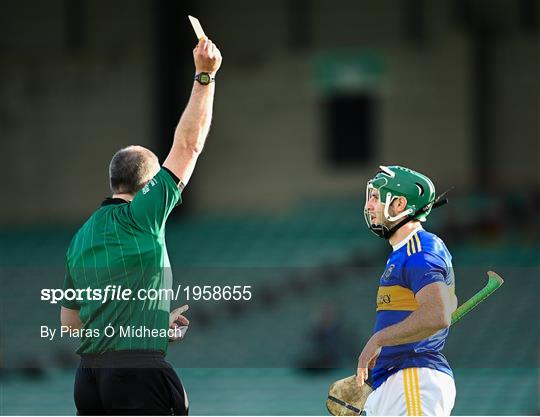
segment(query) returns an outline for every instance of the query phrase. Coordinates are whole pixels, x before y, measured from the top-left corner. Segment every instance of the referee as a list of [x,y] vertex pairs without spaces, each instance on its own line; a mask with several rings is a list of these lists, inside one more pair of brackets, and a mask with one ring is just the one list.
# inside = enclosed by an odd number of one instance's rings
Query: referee
[[[87,299],[62,302],[61,315],[62,325],[82,330],[81,342],[77,352],[81,357],[75,380],[74,399],[79,415],[151,415],[187,415],[188,401],[183,387],[173,368],[164,360],[169,341],[167,329],[189,324],[188,320],[179,313],[170,313],[170,299],[151,300],[141,295],[173,287],[169,260],[165,244],[165,222],[172,209],[181,202],[181,193],[191,176],[198,157],[202,150],[210,127],[215,85],[213,81],[222,61],[221,53],[209,39],[203,37],[193,51],[196,74],[190,98],[176,129],[171,150],[161,168],[157,158],[151,151],[140,146],[130,146],[119,151],[112,158],[109,169],[112,198],[107,198],[75,234],[67,253],[64,289],[100,289],[109,296],[104,300]],[[131,295],[127,300],[112,296],[114,290],[131,289]]]

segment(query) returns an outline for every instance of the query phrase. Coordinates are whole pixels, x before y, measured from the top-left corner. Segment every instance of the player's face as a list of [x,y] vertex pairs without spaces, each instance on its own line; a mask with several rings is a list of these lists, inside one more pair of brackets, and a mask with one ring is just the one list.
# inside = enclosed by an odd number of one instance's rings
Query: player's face
[[383,214],[384,206],[380,201],[379,190],[374,188],[370,188],[368,192],[368,197],[366,202],[365,209],[369,214],[371,223],[373,225],[378,225],[385,224],[384,213]]

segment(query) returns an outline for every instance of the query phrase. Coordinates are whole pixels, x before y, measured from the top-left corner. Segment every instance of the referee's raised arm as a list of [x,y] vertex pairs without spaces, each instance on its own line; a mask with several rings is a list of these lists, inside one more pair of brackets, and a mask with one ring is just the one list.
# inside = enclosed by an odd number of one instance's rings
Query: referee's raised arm
[[[77,352],[82,358],[75,376],[74,398],[78,415],[187,415],[189,403],[181,381],[173,366],[165,360],[170,338],[175,340],[178,328],[189,325],[189,320],[181,314],[186,308],[182,307],[171,314],[171,300],[167,297],[149,300],[148,292],[157,290],[166,293],[172,290],[171,267],[165,241],[165,223],[170,213],[182,200],[182,188],[189,180],[208,133],[211,121],[214,92],[214,77],[221,64],[221,54],[212,42],[205,38],[199,41],[193,52],[196,72],[191,96],[176,130],[170,153],[161,167],[157,157],[151,150],[137,145],[126,146],[114,154],[109,165],[109,174],[112,197],[105,200],[77,231],[67,251],[64,291],[91,290],[105,296],[62,301],[62,324],[79,331],[80,342]],[[129,291],[127,298],[112,296],[119,287]]]
[[181,117],[175,132],[174,139],[171,149],[163,165],[178,177],[181,188],[187,184],[193,172],[198,157],[202,151],[211,123],[215,84],[214,79],[222,61],[221,53],[215,44],[207,38],[201,38],[193,51],[195,67],[195,78],[191,95],[188,103]]

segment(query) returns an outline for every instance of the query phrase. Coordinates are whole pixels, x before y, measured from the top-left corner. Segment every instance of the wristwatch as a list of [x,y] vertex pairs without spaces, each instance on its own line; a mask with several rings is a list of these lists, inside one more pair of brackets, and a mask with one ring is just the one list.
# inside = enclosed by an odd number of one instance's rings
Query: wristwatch
[[208,73],[204,72],[197,73],[194,79],[202,85],[207,85],[215,81],[215,78],[213,77]]

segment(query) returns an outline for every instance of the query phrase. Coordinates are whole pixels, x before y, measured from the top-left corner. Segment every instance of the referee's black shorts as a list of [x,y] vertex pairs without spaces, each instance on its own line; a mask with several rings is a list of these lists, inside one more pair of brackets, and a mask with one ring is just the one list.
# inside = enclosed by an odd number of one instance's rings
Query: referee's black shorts
[[181,382],[171,365],[165,361],[163,353],[151,351],[120,351],[94,355],[81,355],[81,361],[76,373],[74,397],[78,415],[188,415],[188,401]]

